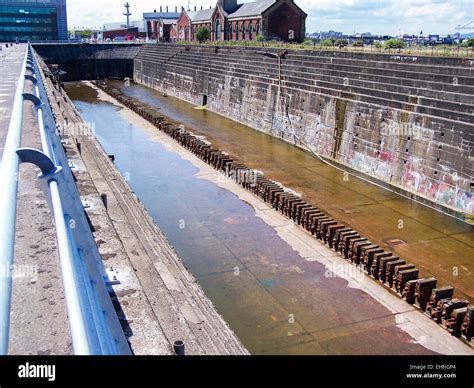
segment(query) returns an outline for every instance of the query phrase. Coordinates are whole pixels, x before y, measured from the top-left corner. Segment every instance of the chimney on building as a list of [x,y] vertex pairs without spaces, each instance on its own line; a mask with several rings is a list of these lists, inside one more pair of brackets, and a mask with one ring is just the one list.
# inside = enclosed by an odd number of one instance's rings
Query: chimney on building
[[166,13],[170,12],[168,10],[168,6],[166,6]]
[[160,6],[160,14],[162,11],[162,6]]

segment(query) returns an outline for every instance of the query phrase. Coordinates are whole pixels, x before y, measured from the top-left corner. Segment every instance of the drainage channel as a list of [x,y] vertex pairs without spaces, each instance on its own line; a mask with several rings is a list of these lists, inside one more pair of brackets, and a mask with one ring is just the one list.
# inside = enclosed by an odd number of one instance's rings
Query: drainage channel
[[[115,155],[117,167],[165,234],[218,309],[252,354],[425,354],[435,352],[448,353],[461,351],[437,326],[430,327],[431,322],[405,303],[373,284],[372,280],[355,273],[345,279],[336,272],[342,261],[335,253],[317,241],[309,241],[303,231],[277,214],[263,203],[240,191],[229,183],[222,183],[213,169],[192,156],[163,133],[158,133],[154,127],[104,95],[84,84],[68,84],[67,90],[86,121],[94,124],[97,137],[108,153]],[[427,342],[425,330],[435,330]]]

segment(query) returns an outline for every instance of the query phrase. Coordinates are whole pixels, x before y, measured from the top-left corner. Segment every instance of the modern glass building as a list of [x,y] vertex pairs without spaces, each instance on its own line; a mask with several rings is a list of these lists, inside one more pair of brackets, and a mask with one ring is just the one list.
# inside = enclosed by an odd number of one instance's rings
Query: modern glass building
[[8,42],[17,40],[24,41],[35,41],[68,40],[66,0],[0,0],[0,41]]

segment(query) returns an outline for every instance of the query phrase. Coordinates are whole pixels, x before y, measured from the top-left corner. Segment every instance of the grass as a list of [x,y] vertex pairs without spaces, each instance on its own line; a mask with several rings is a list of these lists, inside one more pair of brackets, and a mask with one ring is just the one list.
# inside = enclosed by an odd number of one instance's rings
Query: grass
[[278,42],[237,41],[209,41],[202,44],[192,41],[180,41],[176,44],[183,45],[233,47],[246,47],[292,49],[331,51],[346,52],[369,53],[395,54],[446,57],[463,57],[474,58],[474,47],[465,47],[444,45],[424,47],[426,46],[409,46],[402,49],[393,49],[377,48],[373,45],[367,45],[359,47],[349,46],[341,48],[334,46],[329,46],[317,43],[315,44],[306,42],[301,44]]

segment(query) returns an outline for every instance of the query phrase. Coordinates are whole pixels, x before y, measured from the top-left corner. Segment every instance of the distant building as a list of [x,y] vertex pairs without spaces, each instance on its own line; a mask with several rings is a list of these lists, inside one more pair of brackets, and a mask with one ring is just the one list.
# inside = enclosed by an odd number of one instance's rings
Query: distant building
[[204,28],[208,29],[211,34],[211,41],[212,39],[212,17],[214,13],[214,9],[212,8],[201,10],[194,14],[191,20],[190,31],[191,31],[190,40],[197,40],[196,33],[200,28]]
[[181,15],[181,12],[178,12],[178,8],[176,6],[174,12],[169,12],[168,7],[166,7],[164,11],[162,6],[159,12],[155,11],[150,13],[144,13],[143,16],[146,26],[147,34],[150,39],[155,39],[159,41],[165,42],[169,42],[171,39],[171,33],[172,27],[176,25]]
[[168,42],[173,41],[172,35],[176,35],[176,29],[176,25],[181,14],[176,6],[174,12],[170,12],[167,6],[163,11],[163,7],[160,7],[160,11],[149,12],[143,14],[143,19],[129,22],[129,25],[122,22],[104,24],[104,39],[125,36],[129,36],[154,39],[163,42]]
[[70,32],[69,36],[69,40],[73,41],[80,40],[82,39],[82,33],[87,31],[87,33],[90,33],[90,37],[85,37],[84,39],[90,39],[94,41],[101,40],[103,36],[103,30],[101,29],[92,29],[87,28],[83,29],[74,29]]
[[103,25],[102,39],[112,39],[120,37],[124,37],[126,38],[130,37],[137,38],[145,38],[147,34],[146,24],[144,20],[138,20],[136,21],[130,21],[128,27],[126,23],[121,22],[111,23],[107,23]]
[[201,28],[208,29],[211,41],[245,41],[256,40],[259,35],[267,39],[295,42],[302,42],[305,37],[305,24],[307,15],[295,4],[294,0],[261,0],[237,5],[237,0],[218,0],[217,5],[213,8],[191,11],[183,11],[177,22],[177,35],[179,40],[197,40],[196,33]]
[[138,20],[134,21],[129,21],[129,26],[127,26],[127,24],[123,22],[105,23],[103,26],[103,30],[106,31],[117,30],[129,28],[133,28],[138,29],[140,33],[141,32],[146,33],[147,29],[146,30],[146,25],[144,20]]
[[183,10],[177,22],[177,40],[182,41],[188,41],[192,40],[192,29],[191,24],[197,13],[197,11],[189,11]]
[[47,41],[68,40],[66,0],[0,0],[0,41],[13,41],[17,40],[26,41]]
[[320,32],[319,35],[319,39],[336,38],[341,38],[345,35],[341,32],[333,31],[328,31],[326,32]]

